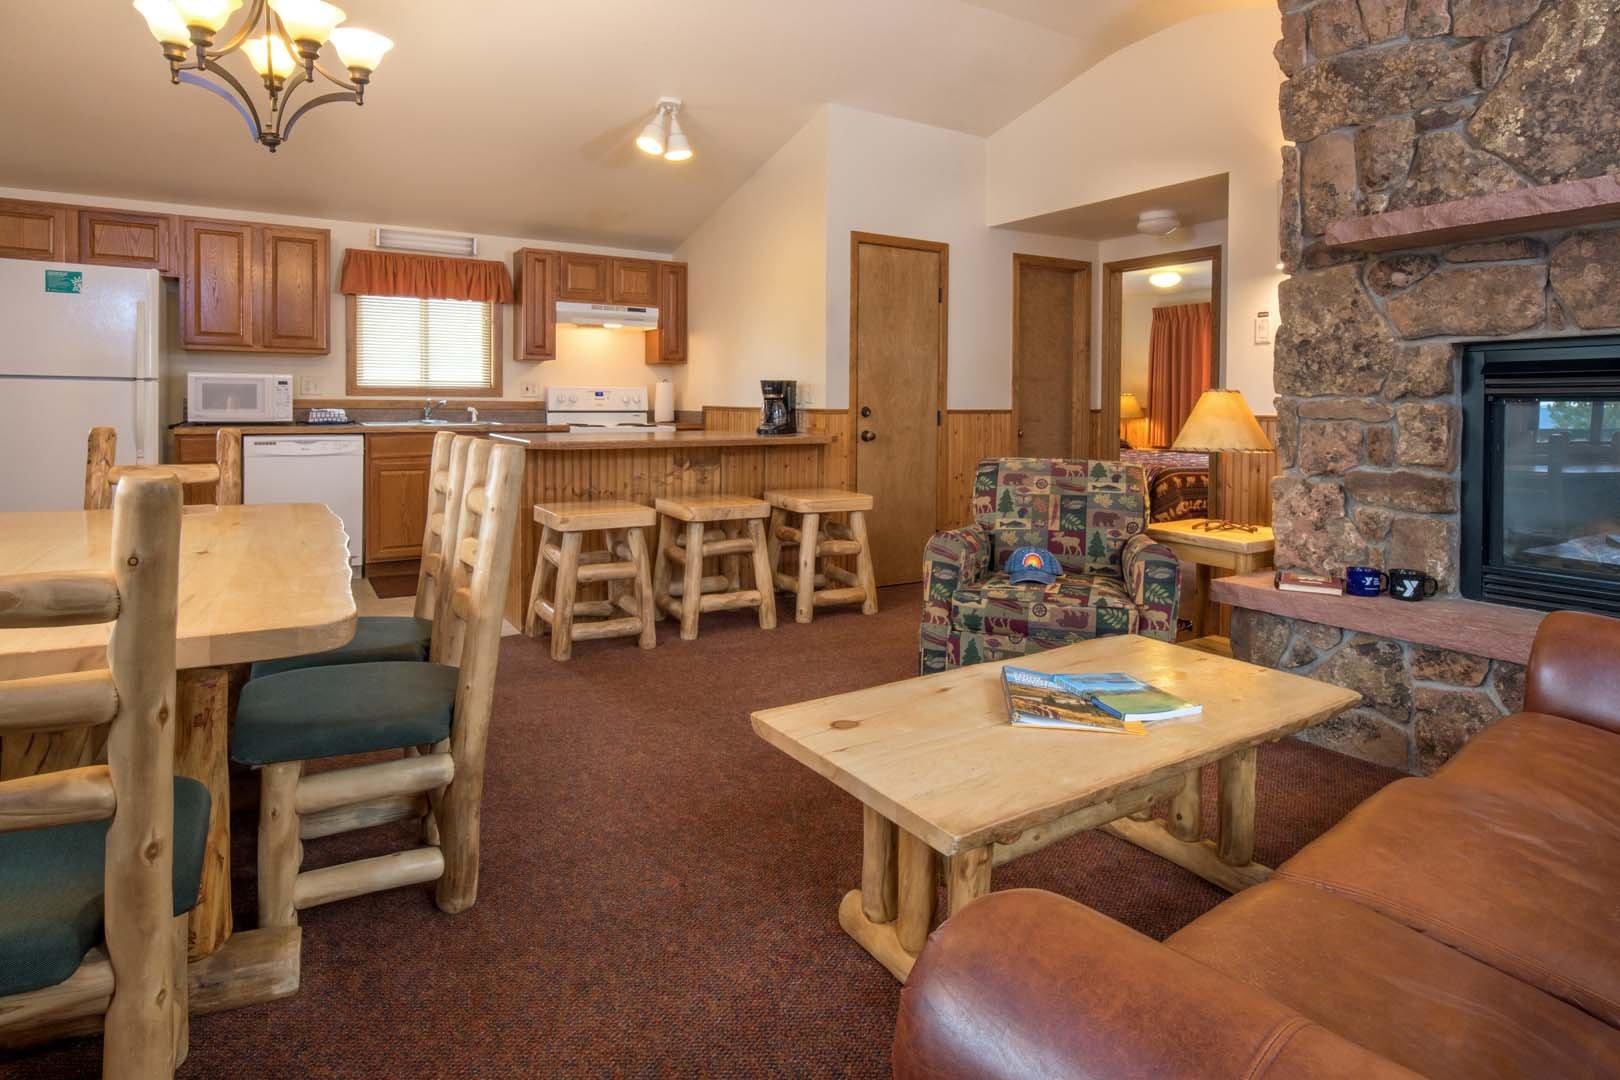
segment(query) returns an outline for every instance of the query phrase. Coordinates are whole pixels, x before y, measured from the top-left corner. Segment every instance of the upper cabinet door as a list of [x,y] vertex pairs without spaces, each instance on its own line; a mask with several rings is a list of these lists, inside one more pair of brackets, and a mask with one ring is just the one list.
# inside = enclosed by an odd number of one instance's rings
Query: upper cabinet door
[[515,361],[543,361],[556,359],[556,301],[561,257],[555,252],[533,249],[523,249],[515,253],[513,262],[514,288],[517,304],[514,313],[515,327],[513,353]]
[[281,226],[262,226],[262,324],[257,343],[264,348],[277,351],[327,353],[330,323],[329,252],[329,231]]
[[255,348],[259,290],[256,278],[258,227],[249,224],[186,218],[182,224],[181,334],[183,346],[189,349],[249,350]]
[[558,290],[558,299],[592,303],[609,303],[611,257],[563,251],[560,256],[560,278]]
[[611,286],[609,303],[639,306],[657,306],[657,263],[647,260],[614,258],[611,262],[610,273]]
[[71,210],[67,207],[13,200],[0,200],[0,257],[59,261],[67,261],[73,257],[74,245],[69,234],[75,223]]
[[128,266],[158,270],[171,277],[176,271],[174,254],[176,219],[170,215],[87,209],[78,212],[78,261],[89,264]]
[[687,264],[679,262],[661,262],[655,264],[657,271],[657,306],[659,310],[659,329],[645,335],[646,363],[685,363],[688,358],[687,338],[688,280]]

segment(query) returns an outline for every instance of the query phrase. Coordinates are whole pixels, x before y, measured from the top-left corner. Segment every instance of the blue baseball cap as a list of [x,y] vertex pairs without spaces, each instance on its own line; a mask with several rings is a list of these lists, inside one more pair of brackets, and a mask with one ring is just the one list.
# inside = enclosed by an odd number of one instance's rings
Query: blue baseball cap
[[1062,568],[1055,556],[1048,549],[1029,546],[1016,548],[1011,554],[1006,565],[1010,583],[1034,582],[1049,585],[1062,575]]

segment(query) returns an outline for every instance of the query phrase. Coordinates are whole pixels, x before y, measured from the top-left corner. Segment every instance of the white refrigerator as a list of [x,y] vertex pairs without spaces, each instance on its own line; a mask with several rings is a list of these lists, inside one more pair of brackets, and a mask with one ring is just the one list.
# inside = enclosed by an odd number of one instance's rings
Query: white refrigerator
[[75,509],[82,507],[87,436],[93,426],[111,426],[117,430],[117,464],[154,463],[160,461],[158,354],[163,307],[161,277],[153,270],[0,259],[0,467],[0,511]]

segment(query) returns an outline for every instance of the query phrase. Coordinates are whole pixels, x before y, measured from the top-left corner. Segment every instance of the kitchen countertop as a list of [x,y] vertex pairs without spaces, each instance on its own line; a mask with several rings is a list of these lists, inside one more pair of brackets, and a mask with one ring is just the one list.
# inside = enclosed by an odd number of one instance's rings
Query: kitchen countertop
[[527,445],[530,449],[542,451],[586,451],[611,449],[752,447],[757,446],[814,446],[831,444],[837,437],[827,434],[802,433],[790,435],[766,436],[749,433],[679,430],[675,432],[650,432],[634,434],[571,434],[541,433],[527,434],[496,431],[491,435],[502,440]]
[[222,427],[236,427],[246,435],[384,434],[415,433],[431,433],[442,430],[458,433],[492,433],[504,431],[524,433],[566,432],[566,425],[521,422],[425,424],[405,422],[397,423],[374,422],[370,423],[324,424],[295,423],[289,424],[178,424],[171,428],[173,435],[213,435]]

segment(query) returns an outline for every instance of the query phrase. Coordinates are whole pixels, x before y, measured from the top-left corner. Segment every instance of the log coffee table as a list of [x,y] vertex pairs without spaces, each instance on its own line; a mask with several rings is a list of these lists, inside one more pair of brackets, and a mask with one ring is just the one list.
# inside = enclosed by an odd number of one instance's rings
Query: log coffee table
[[[939,857],[943,859],[949,915],[990,890],[992,868],[1083,830],[1100,827],[1234,892],[1266,880],[1271,870],[1253,861],[1256,747],[1336,715],[1360,700],[1355,691],[1134,635],[1096,639],[1020,658],[1017,665],[1048,672],[1126,672],[1204,707],[1202,717],[1154,725],[1147,736],[1015,728],[1006,721],[999,663],[983,664],[753,714],[754,733],[858,798],[864,806],[862,887],[846,894],[838,910],[842,927],[903,982],[933,925]],[[1199,769],[1219,762],[1218,841],[1201,840]],[[1170,820],[1145,820],[1150,803],[1170,800]]]

